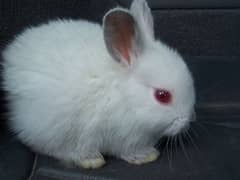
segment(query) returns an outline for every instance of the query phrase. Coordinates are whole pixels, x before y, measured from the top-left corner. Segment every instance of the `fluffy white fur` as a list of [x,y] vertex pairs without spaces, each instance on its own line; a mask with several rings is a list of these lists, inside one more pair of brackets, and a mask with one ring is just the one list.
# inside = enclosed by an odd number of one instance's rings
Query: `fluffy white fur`
[[[137,58],[133,58],[135,63],[128,67],[124,64],[116,61],[109,54],[104,43],[103,31],[100,25],[85,21],[59,20],[50,22],[37,27],[28,28],[9,45],[3,53],[4,60],[4,87],[8,92],[11,120],[10,126],[22,141],[36,150],[64,161],[73,162],[77,165],[94,168],[100,166],[104,163],[101,153],[114,155],[133,163],[139,164],[156,159],[158,154],[154,147],[158,139],[165,135],[174,135],[179,132],[189,123],[195,101],[193,82],[190,72],[181,57],[176,52],[160,42],[154,39],[152,21],[152,16],[146,2],[142,0],[135,0],[132,5],[131,11],[123,10],[133,15],[135,20],[139,25],[145,44],[144,50]],[[154,88],[162,88],[170,90],[173,95],[173,102],[169,105],[160,104],[153,96]],[[135,16],[135,14],[145,14],[145,16]],[[94,159],[100,159],[99,165]],[[110,12],[122,10],[117,8]]]

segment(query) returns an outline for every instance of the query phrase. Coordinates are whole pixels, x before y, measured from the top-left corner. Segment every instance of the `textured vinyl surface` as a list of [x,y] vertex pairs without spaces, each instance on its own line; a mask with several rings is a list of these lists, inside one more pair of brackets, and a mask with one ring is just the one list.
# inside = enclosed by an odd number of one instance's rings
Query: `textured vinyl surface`
[[[197,9],[205,8],[209,9],[216,8],[235,8],[240,7],[240,1],[236,0],[147,0],[147,1],[151,8],[156,9],[172,9],[170,8],[177,9]],[[133,1],[131,0],[116,0],[121,4],[127,6]]]
[[239,36],[240,28],[240,10],[233,9],[231,10],[159,10],[153,11],[155,24],[155,33],[157,38],[159,38],[165,42],[178,50],[185,55],[196,56],[226,56],[230,57],[235,56],[240,56],[240,34]]
[[34,155],[28,148],[23,145],[18,141],[17,140],[13,134],[6,131],[1,130],[0,135],[0,179],[3,180],[26,180],[26,179],[29,175],[31,171]]

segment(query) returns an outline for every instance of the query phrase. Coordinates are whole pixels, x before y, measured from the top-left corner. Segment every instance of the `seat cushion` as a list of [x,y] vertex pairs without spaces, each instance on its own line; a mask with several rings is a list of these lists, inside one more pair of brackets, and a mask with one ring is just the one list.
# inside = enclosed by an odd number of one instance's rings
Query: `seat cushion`
[[19,142],[13,134],[6,130],[1,130],[0,135],[0,179],[3,180],[16,180],[27,179],[27,178],[30,174],[31,173],[34,155],[28,148]]

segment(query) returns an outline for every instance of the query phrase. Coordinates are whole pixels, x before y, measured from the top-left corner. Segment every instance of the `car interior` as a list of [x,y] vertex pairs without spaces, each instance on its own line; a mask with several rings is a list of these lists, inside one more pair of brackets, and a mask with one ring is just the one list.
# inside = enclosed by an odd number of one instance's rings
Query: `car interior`
[[[145,180],[149,179],[154,180],[184,180],[188,179],[201,180],[240,180],[240,174],[239,168],[240,156],[240,56],[240,1],[232,0],[147,0],[153,14],[154,20],[155,36],[181,53],[194,76],[197,97],[196,112],[196,121],[192,123],[188,134],[183,137],[183,141],[170,140],[166,138],[161,139],[157,145],[161,153],[161,157],[155,162],[139,166],[129,164],[121,160],[111,157],[106,157],[108,162],[104,167],[94,170],[86,170],[79,168],[68,168],[56,160],[33,151],[21,143],[8,126],[8,112],[6,94],[1,88],[0,101],[1,112],[0,131],[0,180],[81,180],[86,179],[103,180]],[[133,0],[50,0],[41,0],[35,1],[23,0],[19,1],[11,0],[0,0],[0,54],[14,38],[18,34],[28,27],[35,26],[56,19],[83,19],[101,24],[103,15],[110,9],[117,6],[128,7]]]

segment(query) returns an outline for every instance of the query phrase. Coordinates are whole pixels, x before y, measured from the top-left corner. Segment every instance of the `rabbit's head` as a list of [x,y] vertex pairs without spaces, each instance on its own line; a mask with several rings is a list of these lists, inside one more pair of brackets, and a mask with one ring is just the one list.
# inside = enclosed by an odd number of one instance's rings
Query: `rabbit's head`
[[182,58],[177,52],[155,39],[154,35],[153,18],[150,9],[145,0],[134,0],[129,10],[121,8],[116,8],[109,11],[105,16],[103,20],[103,24],[104,36],[106,47],[114,60],[118,61],[121,66],[126,69],[127,78],[123,88],[122,93],[127,102],[131,104],[132,109],[139,118],[139,123],[150,124],[152,128],[161,129],[164,135],[172,136],[177,134],[187,127],[192,119],[194,113],[195,95],[193,79],[189,70]]

